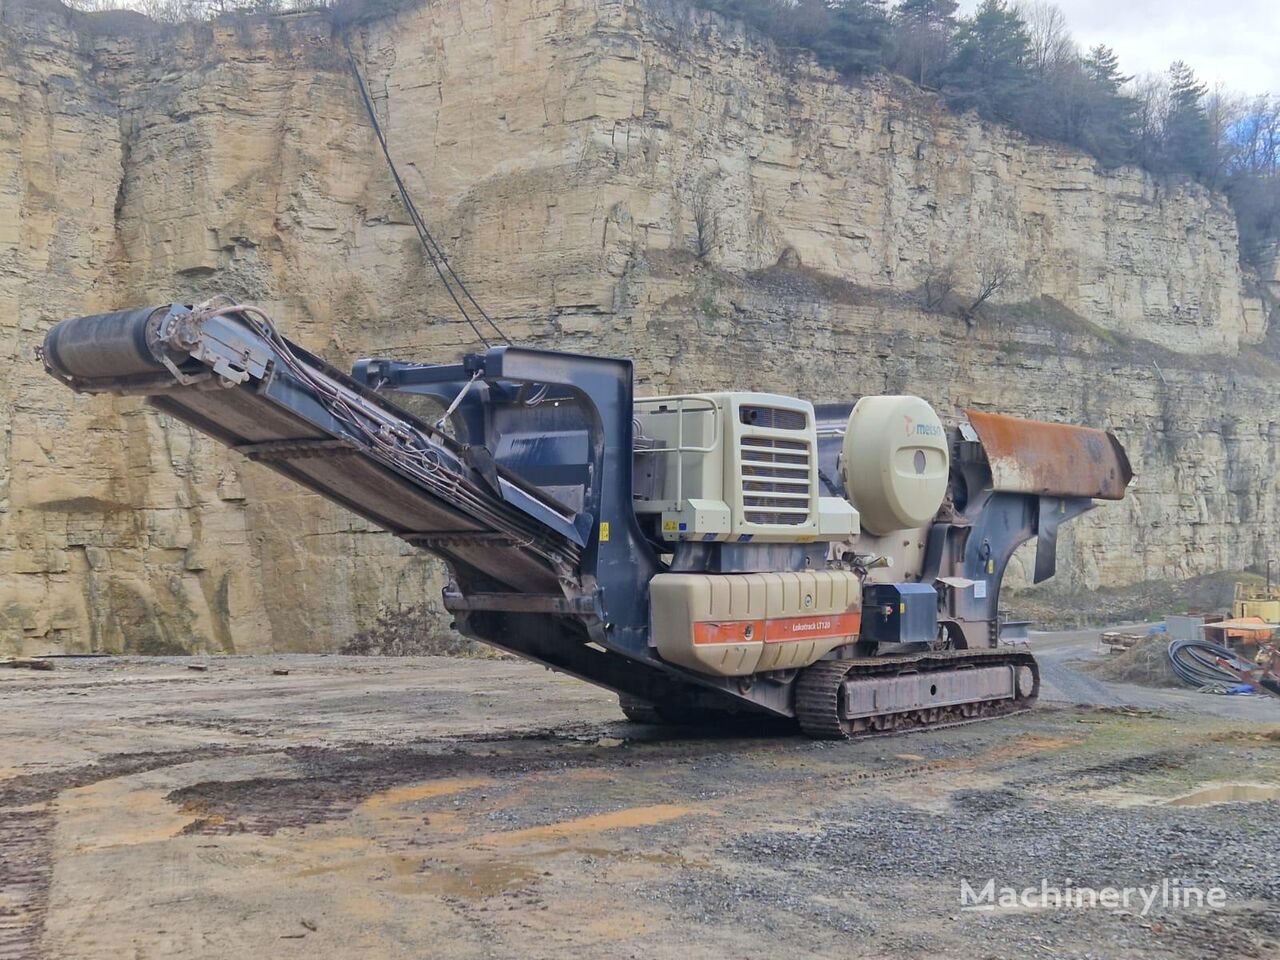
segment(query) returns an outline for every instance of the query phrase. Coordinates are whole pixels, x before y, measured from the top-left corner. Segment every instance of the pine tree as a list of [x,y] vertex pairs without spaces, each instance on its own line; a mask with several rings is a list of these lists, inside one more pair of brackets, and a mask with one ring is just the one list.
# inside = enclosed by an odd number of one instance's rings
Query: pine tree
[[901,0],[894,12],[895,19],[904,23],[925,25],[943,28],[948,32],[954,31],[956,24],[955,15],[959,5],[955,0]]
[[975,109],[985,118],[1011,122],[1020,116],[1032,86],[1032,78],[1028,62],[1029,40],[1025,25],[1015,10],[1002,0],[984,0],[972,16],[961,20],[955,39],[955,53],[943,76],[949,98],[958,109]]
[[1207,88],[1197,78],[1193,70],[1184,61],[1175,61],[1169,68],[1169,106],[1163,132],[1163,150],[1165,163],[1169,169],[1186,173],[1198,178],[1206,178],[1213,169],[1216,144],[1204,105]]
[[1133,161],[1135,149],[1138,103],[1122,89],[1132,78],[1121,73],[1117,56],[1111,48],[1098,44],[1081,61],[1087,84],[1083,113],[1081,118],[1078,145],[1093,154],[1106,166],[1114,166]]
[[823,64],[849,76],[872,72],[883,67],[891,47],[890,26],[885,0],[701,0],[711,9],[724,15],[741,19],[768,36],[781,48],[809,51]]
[[885,7],[885,0],[835,0],[829,4],[828,31],[823,42],[828,51],[822,59],[840,72],[847,75],[865,74],[883,68],[891,48],[890,23]]
[[921,86],[934,84],[947,61],[949,54],[949,45],[957,27],[955,14],[959,4],[953,0],[902,0],[893,12],[894,48],[893,63],[896,68]]

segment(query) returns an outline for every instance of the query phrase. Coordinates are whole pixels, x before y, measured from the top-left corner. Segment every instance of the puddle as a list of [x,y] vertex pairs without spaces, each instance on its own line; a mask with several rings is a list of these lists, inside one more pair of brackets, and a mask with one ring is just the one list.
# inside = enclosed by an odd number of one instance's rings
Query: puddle
[[1242,783],[1235,784],[1221,784],[1203,788],[1188,794],[1167,800],[1165,805],[1178,806],[1190,806],[1240,802],[1260,802],[1272,800],[1280,800],[1280,786]]
[[533,884],[541,876],[538,872],[520,864],[509,862],[495,862],[456,866],[452,868],[433,872],[419,877],[423,890],[440,896],[476,900],[480,900],[523,889]]

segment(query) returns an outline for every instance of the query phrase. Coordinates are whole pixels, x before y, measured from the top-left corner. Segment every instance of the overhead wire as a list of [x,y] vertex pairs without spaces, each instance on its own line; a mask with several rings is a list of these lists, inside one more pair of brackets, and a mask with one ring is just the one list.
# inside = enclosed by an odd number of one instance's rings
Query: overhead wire
[[372,98],[351,46],[349,38],[344,36],[343,40],[347,53],[352,73],[356,81],[368,118],[378,140],[404,207],[409,216],[423,246],[428,259],[459,312],[481,342],[487,347],[491,346],[466,303],[488,324],[501,340],[508,344],[513,342],[479,303],[464,282],[456,273],[443,249],[431,233],[416,206],[392,158],[386,137],[376,112]]

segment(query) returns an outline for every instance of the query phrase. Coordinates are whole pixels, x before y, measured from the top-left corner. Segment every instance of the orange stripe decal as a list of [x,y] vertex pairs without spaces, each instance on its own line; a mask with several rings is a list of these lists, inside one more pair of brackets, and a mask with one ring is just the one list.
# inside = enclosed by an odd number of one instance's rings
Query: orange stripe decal
[[861,623],[861,611],[855,611],[838,614],[816,615],[771,619],[766,621],[764,640],[769,643],[778,642],[815,640],[859,635]]
[[720,644],[750,642],[761,642],[765,631],[765,620],[744,620],[742,621],[712,622],[695,622],[693,626],[693,640],[695,644]]
[[756,620],[694,622],[693,627],[693,642],[698,645],[755,642],[767,643],[818,640],[859,635],[861,623],[861,612],[855,611],[838,614],[826,614]]

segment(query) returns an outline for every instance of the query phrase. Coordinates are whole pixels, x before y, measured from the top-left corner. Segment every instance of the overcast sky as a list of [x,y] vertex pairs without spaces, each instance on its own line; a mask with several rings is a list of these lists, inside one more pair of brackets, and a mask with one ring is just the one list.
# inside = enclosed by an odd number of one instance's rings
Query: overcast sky
[[[1280,90],[1280,0],[1057,0],[1071,27],[1075,39],[1083,49],[1103,42],[1115,49],[1126,74],[1162,73],[1174,59],[1186,60],[1209,86],[1220,83],[1230,90],[1251,94]],[[977,0],[962,0],[961,12],[969,13],[978,5]]]

